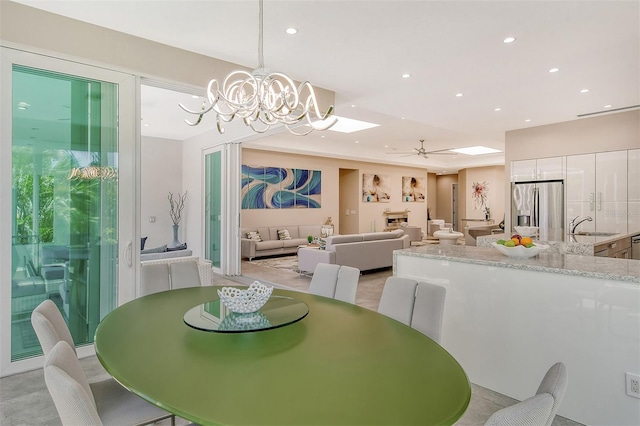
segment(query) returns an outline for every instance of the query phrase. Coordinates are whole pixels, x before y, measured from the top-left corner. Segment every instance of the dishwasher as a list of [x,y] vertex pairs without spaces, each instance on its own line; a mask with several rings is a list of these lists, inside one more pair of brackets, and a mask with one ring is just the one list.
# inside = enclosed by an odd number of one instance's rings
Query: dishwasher
[[631,258],[636,260],[640,260],[640,234],[633,236],[631,240]]

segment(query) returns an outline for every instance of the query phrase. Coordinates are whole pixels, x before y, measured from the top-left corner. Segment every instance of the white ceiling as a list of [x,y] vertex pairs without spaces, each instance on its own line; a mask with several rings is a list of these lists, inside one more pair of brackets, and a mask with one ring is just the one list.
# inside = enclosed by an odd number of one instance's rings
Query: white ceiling
[[[432,172],[452,171],[471,166],[503,163],[505,155],[405,157],[387,152],[409,151],[425,138],[427,151],[481,145],[504,150],[504,131],[577,119],[580,114],[617,109],[640,104],[640,1],[344,1],[265,1],[264,8],[264,45],[265,65],[272,70],[289,74],[293,78],[336,92],[336,114],[379,123],[380,127],[350,134],[326,131],[300,137],[279,134],[256,142],[282,149],[325,155],[424,166]],[[20,0],[24,4],[252,68],[257,67],[257,1],[224,1],[86,0],[82,1]],[[144,88],[142,111],[146,135],[182,139],[202,130],[189,128],[181,120],[187,118],[176,106],[177,100],[161,89]],[[292,25],[299,33],[291,37],[283,31]],[[518,39],[509,45],[502,42],[507,35]],[[205,125],[214,125],[214,116],[205,116]],[[554,74],[547,71],[554,67],[561,69]],[[412,75],[407,79],[400,78],[404,72]]]

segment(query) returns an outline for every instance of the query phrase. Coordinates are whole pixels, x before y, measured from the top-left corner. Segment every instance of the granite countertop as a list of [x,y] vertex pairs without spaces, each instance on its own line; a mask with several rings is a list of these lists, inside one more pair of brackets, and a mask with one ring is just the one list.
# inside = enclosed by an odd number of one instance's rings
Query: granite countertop
[[[628,233],[622,233],[609,236],[565,235],[566,241],[534,241],[541,244],[548,245],[550,252],[557,253],[593,256],[595,246],[600,244],[607,243],[623,238],[628,238],[632,236],[640,234],[640,231]],[[476,238],[477,247],[491,247],[491,243],[501,239],[510,239],[512,234],[495,234],[484,236],[480,236]]]
[[623,259],[567,254],[561,254],[547,250],[532,258],[510,258],[490,247],[484,247],[433,245],[424,245],[394,251],[394,268],[396,255],[401,255],[446,260],[499,267],[545,272],[636,283],[640,283],[640,261]]

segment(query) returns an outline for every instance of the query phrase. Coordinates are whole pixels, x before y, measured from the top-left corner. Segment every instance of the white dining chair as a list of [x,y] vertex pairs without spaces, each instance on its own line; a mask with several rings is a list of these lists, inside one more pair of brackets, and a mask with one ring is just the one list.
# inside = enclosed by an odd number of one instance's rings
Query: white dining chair
[[441,338],[443,317],[446,291],[445,287],[424,282],[418,282],[416,288],[414,304],[411,322],[411,327],[419,331],[432,339],[440,344]]
[[546,373],[536,393],[536,395],[513,405],[502,409],[494,413],[486,422],[484,426],[528,426],[530,425],[551,426],[564,396],[568,383],[568,374],[566,366],[563,363],[559,362],[553,365]]
[[201,286],[201,283],[198,265],[197,261],[187,261],[183,262],[170,262],[170,273],[171,289],[187,288],[192,287],[197,287]]
[[143,296],[163,291],[170,290],[170,283],[169,268],[166,263],[159,263],[157,264],[142,264],[140,275],[140,295]]
[[63,425],[112,425],[116,426],[151,424],[163,419],[171,418],[172,426],[175,419],[173,415],[151,404],[125,389],[113,380],[102,382],[98,385],[90,386],[80,363],[74,351],[66,341],[59,341],[45,357],[44,368],[45,383],[53,400]]
[[309,288],[309,293],[330,298],[334,298],[340,269],[340,265],[322,263],[318,263],[315,268],[313,276]]
[[410,326],[412,317],[416,290],[417,284],[416,280],[392,276],[386,280],[379,303],[378,312]]
[[396,277],[390,277],[386,280],[377,312],[395,319],[419,331],[440,344],[446,290],[444,287],[411,279]]
[[52,300],[48,299],[39,304],[32,312],[31,317],[31,323],[43,351],[46,356],[59,341],[66,341],[75,353],[75,345],[69,329],[59,309]]
[[335,299],[350,303],[355,305],[360,273],[360,269],[348,266],[340,266],[334,296]]

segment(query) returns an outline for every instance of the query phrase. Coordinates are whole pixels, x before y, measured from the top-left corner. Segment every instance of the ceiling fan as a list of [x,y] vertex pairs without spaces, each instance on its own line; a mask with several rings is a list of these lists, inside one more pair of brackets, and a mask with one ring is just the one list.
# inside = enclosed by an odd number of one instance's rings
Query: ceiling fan
[[451,148],[431,151],[427,151],[424,147],[425,140],[421,138],[420,143],[420,148],[413,148],[413,151],[407,152],[390,152],[386,154],[404,154],[404,156],[416,155],[420,156],[424,158],[429,158],[429,155],[457,155],[453,152],[450,152]]

